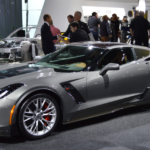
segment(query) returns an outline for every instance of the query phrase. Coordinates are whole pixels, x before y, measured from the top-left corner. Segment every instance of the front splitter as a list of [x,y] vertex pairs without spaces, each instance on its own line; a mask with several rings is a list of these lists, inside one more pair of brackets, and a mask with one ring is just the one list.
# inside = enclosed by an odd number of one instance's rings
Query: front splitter
[[5,126],[7,127],[0,127],[0,136],[6,136],[10,137],[10,126]]

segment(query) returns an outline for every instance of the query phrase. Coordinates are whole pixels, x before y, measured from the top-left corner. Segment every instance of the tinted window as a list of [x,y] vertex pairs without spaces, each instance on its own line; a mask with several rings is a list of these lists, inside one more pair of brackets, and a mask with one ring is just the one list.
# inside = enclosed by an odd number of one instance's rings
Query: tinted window
[[52,55],[49,55],[47,56],[37,63],[37,65],[41,65],[41,66],[53,68],[57,71],[81,71],[85,68],[87,67],[97,59],[100,55],[103,56],[104,49],[97,48],[91,47],[86,47],[72,46],[68,46],[66,47]]
[[140,59],[148,56],[150,53],[148,50],[144,50],[135,48],[134,50],[135,50],[136,55],[137,59]]
[[120,65],[126,64],[135,60],[134,57],[134,56],[133,52],[131,48],[125,48],[123,49],[114,49],[109,52],[100,60],[98,64],[97,69],[101,69],[103,68],[110,63],[116,63]]

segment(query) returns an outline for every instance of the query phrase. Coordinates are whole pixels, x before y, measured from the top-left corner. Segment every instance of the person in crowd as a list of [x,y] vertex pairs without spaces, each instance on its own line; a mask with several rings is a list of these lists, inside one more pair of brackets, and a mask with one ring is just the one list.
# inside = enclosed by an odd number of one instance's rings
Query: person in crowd
[[126,43],[127,37],[126,39],[128,28],[128,23],[127,16],[124,16],[122,22],[121,20],[121,25],[122,37],[122,39],[123,37],[122,42],[124,42]]
[[119,28],[119,23],[118,18],[116,14],[114,14],[113,13],[111,22],[112,34],[113,32],[112,37],[112,42],[118,42],[118,38]]
[[69,23],[72,23],[74,21],[74,17],[72,15],[68,15],[67,18]]
[[122,21],[122,19],[121,21],[119,17],[117,17],[120,25]]
[[108,22],[109,19],[107,15],[104,15],[103,18],[103,22],[100,23],[100,29],[101,41],[108,41],[110,37],[111,39],[112,37],[109,23]]
[[[58,28],[54,27],[53,22],[53,20],[51,20],[50,27],[53,37],[54,36],[61,34],[60,30]],[[54,45],[57,41],[58,40],[53,40]]]
[[[78,11],[76,11],[74,15],[74,20],[79,23],[80,27],[80,29],[85,31],[87,34],[87,36],[90,32],[88,27],[87,24],[81,21],[82,13]],[[72,34],[72,32],[70,26],[70,24],[67,30],[63,35],[64,36],[68,36],[70,32],[70,38]]]
[[53,40],[57,40],[57,36],[53,36],[51,31],[50,28],[50,24],[52,20],[50,15],[49,14],[45,14],[43,17],[44,21],[44,23],[42,27],[41,28],[41,33],[42,47],[45,55],[49,54],[50,53],[55,51],[55,49],[54,45]]
[[[150,35],[150,26],[148,20],[144,18],[144,12],[140,11],[142,12],[139,12],[139,16],[133,20],[130,26],[130,29],[131,35],[135,37],[136,45],[143,45],[147,47],[149,46],[148,39],[148,30]],[[134,28],[134,32],[133,34],[133,30]],[[150,36],[149,37],[150,39]]]
[[68,15],[67,18],[69,23],[68,27],[66,31],[63,35],[64,36],[69,37],[70,38],[72,31],[71,33],[70,24],[71,23],[74,21],[74,17],[72,15]]
[[[134,18],[131,22],[132,25],[132,21],[139,16],[139,13],[137,11]],[[135,39],[135,37],[133,35],[131,38],[131,44],[133,44],[133,42]],[[134,27],[132,30],[132,31],[134,35]]]
[[98,36],[99,38],[98,31],[98,27],[100,24],[100,19],[98,19],[98,15],[95,11],[94,13],[93,11],[92,16],[90,19],[89,17],[88,24],[90,31],[93,35],[95,40],[98,41]]
[[90,32],[87,24],[81,21],[82,13],[80,11],[76,11],[74,15],[74,20],[79,23],[80,27],[80,29],[85,31],[87,34],[88,36],[90,33]]
[[60,36],[59,35],[59,39],[62,40],[67,44],[74,42],[88,41],[89,39],[87,33],[83,30],[80,29],[80,26],[78,22],[73,22],[70,24],[71,32],[72,30],[72,35],[69,41],[64,41],[62,37]]
[[128,23],[127,16],[124,16],[122,22],[123,23]]
[[[72,15],[68,15],[68,18],[67,16],[69,24],[73,22],[74,21],[74,17]],[[70,32],[70,26],[69,25],[67,31]],[[70,33],[68,35],[69,39],[70,37]]]

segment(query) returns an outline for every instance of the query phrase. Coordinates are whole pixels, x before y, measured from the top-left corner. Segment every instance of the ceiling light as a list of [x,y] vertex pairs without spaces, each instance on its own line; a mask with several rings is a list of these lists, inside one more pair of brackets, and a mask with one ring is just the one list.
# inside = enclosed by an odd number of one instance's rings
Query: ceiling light
[[145,14],[146,10],[146,4],[145,0],[139,0],[139,4],[136,8],[136,10],[140,12],[141,11],[143,11]]

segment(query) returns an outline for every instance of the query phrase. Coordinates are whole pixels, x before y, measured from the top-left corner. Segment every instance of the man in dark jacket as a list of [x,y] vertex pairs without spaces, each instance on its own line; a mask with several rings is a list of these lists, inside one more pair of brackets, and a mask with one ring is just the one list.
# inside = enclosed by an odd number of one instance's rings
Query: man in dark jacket
[[[69,41],[63,41],[67,44],[74,42],[77,42],[88,41],[88,36],[85,31],[81,30],[78,22],[72,22],[70,25],[72,33],[72,35]],[[59,36],[59,38],[63,40],[64,39]]]
[[46,14],[45,14],[43,18],[45,23],[43,25],[41,28],[41,37],[43,50],[45,55],[46,55],[54,51],[55,51],[55,49],[54,45],[53,40],[57,40],[57,36],[53,36],[50,28],[50,24],[52,20],[50,15]]
[[99,38],[98,31],[98,27],[100,24],[100,19],[98,19],[98,15],[95,11],[94,13],[93,11],[92,16],[88,21],[88,25],[90,29],[90,31],[91,31],[93,35],[95,40],[98,41],[98,36]]
[[69,23],[72,23],[74,21],[74,17],[72,15],[68,15],[67,18]]
[[[138,17],[134,19],[131,23],[130,28],[131,35],[135,37],[136,45],[142,45],[142,44],[147,47],[149,46],[148,39],[148,29],[150,33],[150,26],[148,21],[146,21],[148,20],[144,18],[144,12],[140,12]],[[134,28],[134,32],[133,34],[133,30]]]
[[[87,25],[87,24],[81,21],[82,13],[78,11],[76,11],[74,15],[74,20],[79,23],[80,27],[80,29],[85,31],[87,34],[88,36],[90,33],[89,29]],[[68,36],[70,32],[70,38],[72,34],[72,32],[70,26],[70,24],[67,30],[63,35],[64,36]]]

